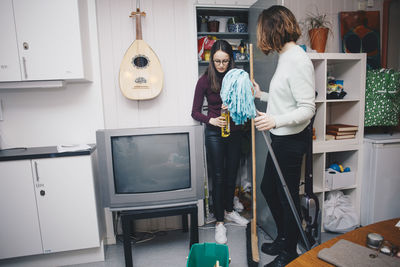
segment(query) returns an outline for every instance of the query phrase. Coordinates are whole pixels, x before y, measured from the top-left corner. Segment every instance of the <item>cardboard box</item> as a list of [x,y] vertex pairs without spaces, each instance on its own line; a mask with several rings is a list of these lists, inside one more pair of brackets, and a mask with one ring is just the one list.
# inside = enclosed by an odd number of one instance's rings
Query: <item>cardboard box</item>
[[330,171],[325,171],[325,187],[327,190],[331,190],[348,187],[355,186],[355,173],[353,172],[342,172],[342,173],[329,170]]

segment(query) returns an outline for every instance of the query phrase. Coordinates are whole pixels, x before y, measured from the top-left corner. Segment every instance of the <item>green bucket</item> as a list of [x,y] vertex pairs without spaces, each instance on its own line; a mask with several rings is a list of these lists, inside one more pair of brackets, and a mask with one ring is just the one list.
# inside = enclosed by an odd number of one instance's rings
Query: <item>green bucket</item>
[[214,267],[219,260],[219,266],[224,267],[229,267],[229,253],[228,246],[223,244],[209,243],[205,243],[199,244],[197,243],[192,245],[189,254],[186,267]]

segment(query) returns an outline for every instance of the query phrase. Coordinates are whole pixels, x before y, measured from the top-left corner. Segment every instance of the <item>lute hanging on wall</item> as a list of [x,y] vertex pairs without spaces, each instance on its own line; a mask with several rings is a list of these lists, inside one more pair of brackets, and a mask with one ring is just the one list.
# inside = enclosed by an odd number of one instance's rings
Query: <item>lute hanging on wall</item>
[[140,12],[140,8],[137,8],[136,12],[132,12],[130,17],[136,17],[136,39],[126,51],[120,66],[119,79],[119,84],[123,95],[129,99],[136,100],[145,100],[154,98],[158,96],[162,90],[164,74],[163,73],[160,62],[157,56],[151,48],[142,38],[141,16],[146,16],[145,12]]

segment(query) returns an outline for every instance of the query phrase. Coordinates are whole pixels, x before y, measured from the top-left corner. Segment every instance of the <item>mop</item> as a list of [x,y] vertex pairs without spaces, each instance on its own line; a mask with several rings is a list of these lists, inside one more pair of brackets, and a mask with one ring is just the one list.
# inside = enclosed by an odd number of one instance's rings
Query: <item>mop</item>
[[256,115],[256,111],[254,101],[254,97],[251,90],[248,89],[253,87],[252,83],[247,72],[241,69],[234,68],[228,71],[224,77],[222,82],[221,89],[220,93],[223,104],[227,106],[230,113],[230,116],[236,125],[241,125],[245,123],[249,118],[254,118]]
[[[255,179],[256,175],[255,150],[255,134],[254,119],[256,112],[255,108],[252,82],[253,78],[253,48],[251,43],[250,46],[250,75],[251,81],[243,70],[233,69],[226,74],[223,80],[221,90],[221,97],[222,101],[228,108],[231,114],[232,119],[235,123],[240,124],[244,123],[247,119],[251,118],[252,154],[252,197],[253,201],[252,205],[253,211],[253,218],[246,228],[246,242],[248,266],[258,266],[259,259],[258,242],[256,223],[257,219],[256,214],[256,183]],[[304,242],[307,251],[310,250],[310,244],[306,236],[299,216],[278,163],[269,138],[264,131],[261,131],[276,169],[286,196]]]
[[248,74],[244,70],[234,69],[230,70],[225,76],[222,83],[221,92],[221,98],[223,102],[228,108],[231,114],[232,120],[237,124],[241,124],[251,118],[251,135],[252,157],[252,209],[253,217],[246,227],[246,238],[247,260],[249,267],[258,266],[260,258],[259,255],[257,230],[256,203],[256,172],[255,149],[255,134],[254,119],[256,115],[256,109],[254,103],[254,92],[252,83],[253,77],[253,47],[250,43],[250,80]]

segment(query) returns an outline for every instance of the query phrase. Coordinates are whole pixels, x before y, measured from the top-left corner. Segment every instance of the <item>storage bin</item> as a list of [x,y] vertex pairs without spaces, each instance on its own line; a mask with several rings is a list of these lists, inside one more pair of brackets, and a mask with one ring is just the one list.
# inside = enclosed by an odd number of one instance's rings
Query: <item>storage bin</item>
[[342,188],[350,187],[355,185],[355,172],[336,172],[332,170],[327,170],[325,173],[325,188],[328,190],[332,190]]
[[223,244],[209,243],[203,243],[201,244],[193,244],[190,250],[188,259],[186,267],[214,267],[218,259],[219,262],[219,266],[224,267],[229,267],[229,253],[228,246]]

